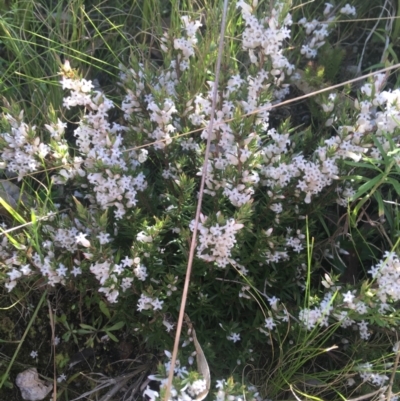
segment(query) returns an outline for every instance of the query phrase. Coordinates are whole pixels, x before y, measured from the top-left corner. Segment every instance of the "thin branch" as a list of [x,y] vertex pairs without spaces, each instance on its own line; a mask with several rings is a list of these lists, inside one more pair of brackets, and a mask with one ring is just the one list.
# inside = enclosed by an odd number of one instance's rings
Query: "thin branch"
[[396,356],[394,364],[393,369],[388,386],[387,395],[387,400],[390,401],[391,399],[392,393],[392,389],[394,382],[397,369],[399,363],[400,355],[400,342],[397,342],[395,348],[397,348]]
[[345,401],[361,401],[368,398],[372,397],[381,393],[382,393],[382,389],[379,389],[375,391],[367,394],[365,394],[355,398],[348,399]]
[[210,150],[211,140],[214,123],[214,117],[216,108],[219,78],[223,51],[227,9],[228,5],[228,0],[224,0],[223,13],[222,15],[221,30],[219,41],[219,48],[215,74],[215,79],[213,87],[213,92],[211,114],[208,130],[207,143],[205,153],[200,187],[193,232],[190,248],[182,298],[176,332],[169,373],[165,395],[165,401],[169,400],[177,355],[179,346],[179,342],[185,313],[185,309],[189,286],[191,273],[196,245],[198,224],[200,219],[201,209],[207,171],[208,161]]
[[54,317],[50,301],[47,299],[48,308],[49,312],[49,316],[51,329],[51,345],[53,356],[53,400],[57,400],[57,379],[56,362],[55,341],[55,326]]

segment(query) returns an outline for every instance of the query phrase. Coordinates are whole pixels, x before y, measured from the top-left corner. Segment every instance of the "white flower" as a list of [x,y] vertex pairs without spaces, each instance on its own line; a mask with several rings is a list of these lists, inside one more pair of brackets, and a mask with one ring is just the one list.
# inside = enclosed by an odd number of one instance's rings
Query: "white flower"
[[124,278],[123,278],[121,283],[121,287],[124,293],[128,288],[132,287],[131,286],[133,281],[133,278],[129,277],[126,277]]
[[252,7],[248,4],[243,1],[245,0],[239,0],[237,3],[236,7],[238,8],[241,7],[242,9],[242,13],[245,14],[252,14]]
[[13,281],[21,277],[22,275],[22,273],[16,269],[14,268],[11,272],[7,272],[7,275],[9,275],[11,281]]
[[149,401],[154,401],[159,398],[159,393],[155,391],[150,389],[148,385],[143,393],[144,398],[145,396],[149,398]]
[[265,231],[266,236],[269,237],[270,237],[273,231],[273,227],[269,228],[269,229]]
[[59,268],[56,269],[57,272],[60,277],[65,277],[68,270],[67,269],[64,265],[60,263]]
[[57,378],[57,382],[60,383],[66,380],[67,378],[68,377],[64,374],[62,374]]
[[141,149],[138,158],[139,163],[144,163],[147,159],[148,155],[148,151],[145,149]]
[[273,329],[276,325],[276,324],[273,319],[272,317],[269,317],[265,319],[265,327],[270,330],[274,330]]
[[234,342],[235,344],[238,341],[240,341],[240,335],[239,333],[235,333],[231,332],[229,336],[227,336],[227,339]]
[[206,382],[204,379],[199,379],[194,382],[189,386],[188,391],[190,395],[195,396],[205,391],[207,387]]
[[[125,257],[122,261],[121,259],[121,264],[125,267],[131,267],[133,265],[134,261],[135,260],[133,260],[127,256],[125,256]],[[139,260],[140,262],[140,259]]]
[[133,271],[137,278],[142,281],[145,281],[147,277],[148,276],[146,267],[143,265],[138,265]]
[[283,207],[281,203],[275,203],[270,206],[270,208],[271,210],[278,214],[282,212],[283,211]]
[[357,323],[357,324],[359,328],[360,334],[360,338],[366,340],[368,340],[371,334],[368,331],[368,322],[367,322],[363,320],[361,322]]
[[163,306],[164,301],[161,301],[157,298],[151,302],[152,306],[153,306],[154,310],[159,310],[157,309],[161,310],[162,308],[162,304]]
[[346,4],[345,6],[340,9],[340,13],[347,15],[351,15],[355,16],[356,15],[356,11],[355,7],[350,5],[351,4]]
[[143,232],[139,232],[136,237],[137,241],[146,243],[150,243],[153,242],[153,238],[152,237],[145,234],[145,232],[141,231]]
[[33,358],[37,358],[38,356],[38,352],[34,350],[30,353],[30,356]]
[[323,12],[324,16],[325,15],[329,14],[331,10],[333,7],[333,5],[329,3],[325,3],[325,8]]
[[273,310],[278,310],[277,305],[280,299],[274,296],[270,298],[268,298],[268,301]]
[[189,373],[187,370],[186,366],[177,366],[174,371],[179,378],[184,379],[186,375],[187,377]]
[[20,269],[21,273],[25,275],[30,275],[30,274],[32,271],[29,264],[27,264],[20,267]]
[[74,266],[71,272],[72,275],[73,273],[74,277],[75,277],[80,274],[82,274],[82,271],[80,267]]
[[345,295],[344,293],[343,301],[351,304],[352,302],[353,304],[353,299],[356,297],[350,292],[352,291],[348,291]]
[[219,389],[223,389],[225,384],[225,380],[224,379],[222,380],[217,380],[216,383],[216,388]]
[[6,281],[5,286],[7,289],[9,293],[16,285],[17,283],[14,279],[13,281],[7,282]]
[[78,244],[80,244],[85,247],[87,248],[91,246],[90,242],[86,238],[86,236],[89,234],[85,234],[81,232],[75,237],[75,242]]
[[112,240],[109,239],[110,235],[110,234],[102,232],[95,238],[98,238],[101,245],[103,245],[108,243]]
[[166,331],[169,332],[174,328],[174,324],[171,323],[166,320],[162,320],[164,321],[162,322],[165,327],[166,327]]

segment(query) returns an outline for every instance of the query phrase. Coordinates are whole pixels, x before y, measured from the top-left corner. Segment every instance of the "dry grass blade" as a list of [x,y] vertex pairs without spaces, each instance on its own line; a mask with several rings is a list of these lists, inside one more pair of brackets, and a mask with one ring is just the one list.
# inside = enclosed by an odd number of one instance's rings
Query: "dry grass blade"
[[90,397],[98,393],[102,390],[108,387],[112,386],[112,388],[108,390],[108,392],[100,398],[100,401],[110,401],[119,390],[130,380],[135,376],[140,375],[138,380],[136,380],[132,387],[137,390],[149,371],[150,367],[149,365],[143,365],[131,372],[123,374],[117,377],[113,378],[107,377],[101,374],[95,374],[102,377],[96,381],[93,377],[87,377],[99,384],[93,389],[82,394],[78,397],[70,401],[76,401],[81,399]]
[[146,367],[142,367],[129,374],[122,375],[116,378],[117,382],[105,395],[101,397],[99,401],[110,401],[118,391],[120,391],[132,377],[136,376],[140,371],[141,373],[139,377],[133,385],[133,389],[130,391],[131,397],[139,390],[141,384],[146,376],[148,371]]
[[147,372],[143,372],[139,379],[134,382],[127,390],[124,395],[123,401],[132,401],[139,391],[141,391],[143,383],[145,382],[147,376]]
[[203,377],[206,382],[206,389],[202,393],[198,394],[195,400],[202,401],[208,394],[210,389],[211,383],[210,370],[206,359],[203,351],[197,339],[196,333],[190,320],[189,316],[185,313],[185,321],[188,325],[191,331],[192,336],[196,351],[196,358],[198,371]]

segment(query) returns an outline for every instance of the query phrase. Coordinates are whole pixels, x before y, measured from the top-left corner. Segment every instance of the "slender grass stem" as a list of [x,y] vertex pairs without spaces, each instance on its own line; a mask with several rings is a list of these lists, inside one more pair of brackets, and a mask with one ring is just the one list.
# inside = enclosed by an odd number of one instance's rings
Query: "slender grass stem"
[[15,361],[28,334],[38,314],[38,313],[42,306],[46,298],[47,294],[47,290],[45,290],[42,295],[31,318],[17,347],[9,363],[5,372],[2,376],[0,382],[0,390],[9,376],[9,373]]

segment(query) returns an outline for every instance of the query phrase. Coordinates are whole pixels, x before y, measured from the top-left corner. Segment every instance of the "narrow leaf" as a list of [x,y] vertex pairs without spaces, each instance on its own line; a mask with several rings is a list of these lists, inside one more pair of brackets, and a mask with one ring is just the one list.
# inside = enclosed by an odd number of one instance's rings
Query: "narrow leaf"
[[374,194],[374,196],[378,204],[378,213],[379,217],[383,216],[385,214],[385,210],[383,200],[380,192],[378,191],[377,190]]
[[388,182],[392,185],[399,196],[400,196],[400,183],[395,179],[391,177],[387,177],[387,182]]
[[22,224],[26,224],[26,220],[14,209],[1,197],[0,198],[0,203],[3,208],[17,221]]
[[106,331],[106,333],[110,339],[114,341],[115,342],[119,342],[119,341],[116,336],[111,333],[112,332]]
[[125,322],[123,321],[121,321],[112,326],[110,327],[108,327],[104,330],[109,331],[115,331],[121,329],[125,324]]
[[99,304],[100,309],[103,314],[109,319],[111,318],[110,312],[106,305],[104,301],[100,301]]
[[97,331],[95,330],[97,329],[92,326],[85,324],[80,324],[80,327],[84,329],[91,330],[92,332],[95,331]]
[[356,194],[353,195],[352,200],[355,200],[364,194],[370,189],[374,187],[382,178],[382,175],[379,175],[368,181],[367,182],[360,186],[360,187],[356,193]]

